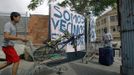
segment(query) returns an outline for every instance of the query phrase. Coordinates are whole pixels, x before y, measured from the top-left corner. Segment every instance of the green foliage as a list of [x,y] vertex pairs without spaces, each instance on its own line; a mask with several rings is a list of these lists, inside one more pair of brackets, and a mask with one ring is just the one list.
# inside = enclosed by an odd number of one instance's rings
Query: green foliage
[[[82,14],[83,16],[85,12],[86,13],[90,11],[93,11],[94,14],[97,15],[101,14],[108,6],[114,6],[117,0],[65,0],[61,3],[58,4],[61,6],[65,6],[63,7],[68,6],[72,7],[71,8],[71,10],[77,11],[75,12]],[[31,0],[31,2],[28,6],[28,8],[33,10],[37,7],[42,4],[43,1],[44,3],[44,0]],[[48,0],[48,4],[50,1],[52,0]]]
[[36,8],[44,2],[44,0],[31,0],[30,5],[29,3],[28,7],[30,10],[34,10]]
[[70,0],[71,4],[70,2],[71,5],[70,6],[72,5],[71,9],[72,8],[73,8],[79,13],[84,15],[84,13],[86,13],[90,11],[92,11],[95,15],[99,15],[100,14],[109,6],[114,6],[117,0],[83,0],[85,1],[81,0]]
[[113,7],[115,4],[117,0],[91,0],[90,5],[91,7],[92,5],[91,12],[92,10],[94,14],[97,15],[101,14],[106,8],[110,6]]

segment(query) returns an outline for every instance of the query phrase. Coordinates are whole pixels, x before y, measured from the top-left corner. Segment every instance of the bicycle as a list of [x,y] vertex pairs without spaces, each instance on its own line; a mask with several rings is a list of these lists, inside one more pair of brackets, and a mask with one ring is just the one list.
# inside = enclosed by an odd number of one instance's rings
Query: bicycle
[[[60,37],[55,40],[48,40],[42,47],[35,49],[33,46],[32,42],[30,41],[26,44],[30,47],[31,51],[30,55],[32,56],[34,63],[34,69],[36,66],[43,65],[48,68],[50,69],[50,67],[46,65],[48,63],[57,61],[64,60],[66,57],[66,52],[64,48],[67,44],[71,42],[71,45],[73,45],[73,47],[75,50],[76,53],[77,51],[77,47],[76,49],[77,45],[77,41],[80,37],[84,35],[82,32],[82,34],[74,35],[69,34],[69,32],[64,32],[64,35],[62,36],[58,36]],[[62,72],[62,69],[60,68],[57,68],[59,69],[55,71],[59,73]],[[51,68],[51,70],[58,69],[56,68]],[[61,67],[64,68],[65,68],[65,66]],[[63,70],[68,70],[66,69],[65,69]]]

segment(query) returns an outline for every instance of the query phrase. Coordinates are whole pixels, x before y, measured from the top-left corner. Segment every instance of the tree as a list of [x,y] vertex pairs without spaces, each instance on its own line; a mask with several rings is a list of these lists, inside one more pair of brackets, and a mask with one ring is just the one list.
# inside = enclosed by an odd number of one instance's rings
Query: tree
[[30,5],[29,3],[28,7],[30,10],[34,10],[36,8],[40,5],[43,4],[44,0],[31,0]]
[[92,10],[94,14],[97,15],[101,14],[107,7],[111,6],[112,7],[116,7],[116,1],[118,0],[91,0],[90,5],[91,7],[92,5],[91,10],[91,12]]
[[[97,15],[101,14],[105,9],[106,8],[109,6],[114,6],[114,4],[115,4],[117,0],[83,0],[85,1],[81,0],[65,0],[61,3],[57,3],[61,6],[70,6],[71,10],[75,10],[76,12],[81,14],[84,15],[84,14],[90,12],[88,11],[93,11],[94,14]],[[44,0],[31,0],[31,2],[28,7],[28,8],[33,10],[44,2]],[[50,1],[52,0],[48,0],[48,4]]]

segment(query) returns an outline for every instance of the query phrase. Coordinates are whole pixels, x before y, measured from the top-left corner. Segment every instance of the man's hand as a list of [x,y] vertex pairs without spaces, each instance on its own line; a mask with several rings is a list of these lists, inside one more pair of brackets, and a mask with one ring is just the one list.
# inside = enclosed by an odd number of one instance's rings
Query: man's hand
[[22,38],[21,36],[20,40],[24,42],[27,42],[29,40],[26,38]]

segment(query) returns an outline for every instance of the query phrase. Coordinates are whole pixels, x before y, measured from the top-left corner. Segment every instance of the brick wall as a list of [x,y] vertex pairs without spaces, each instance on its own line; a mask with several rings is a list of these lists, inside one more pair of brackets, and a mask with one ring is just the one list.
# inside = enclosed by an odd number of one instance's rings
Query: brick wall
[[46,40],[48,37],[48,28],[49,20],[49,16],[47,15],[43,16],[45,15],[31,15],[29,20],[28,27],[28,36],[33,42],[33,44],[42,44],[44,40]]

